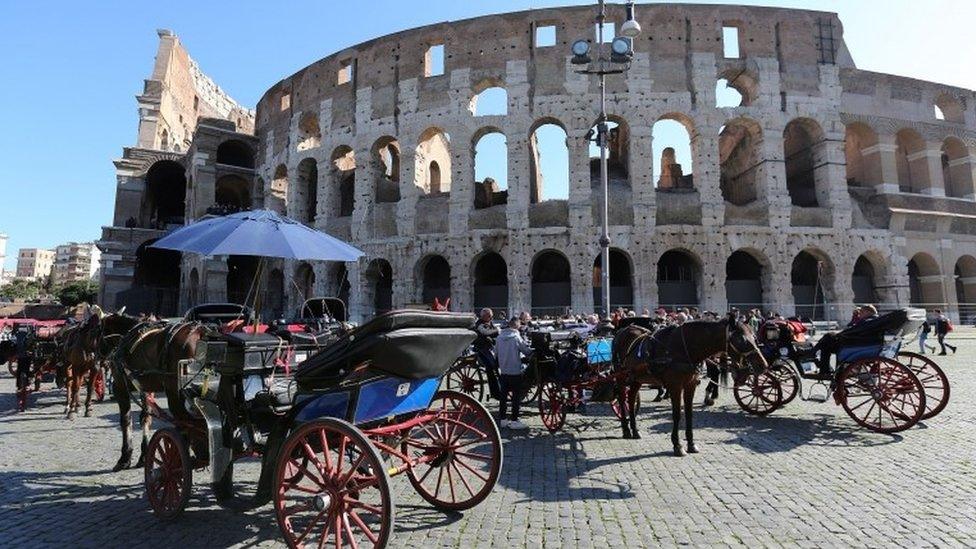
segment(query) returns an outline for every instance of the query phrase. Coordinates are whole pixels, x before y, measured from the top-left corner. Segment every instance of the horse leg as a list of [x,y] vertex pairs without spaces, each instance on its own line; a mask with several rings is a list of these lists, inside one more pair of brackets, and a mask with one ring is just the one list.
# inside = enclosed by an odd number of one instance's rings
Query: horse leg
[[113,468],[113,473],[131,467],[132,453],[131,440],[132,436],[131,403],[131,395],[124,383],[123,376],[126,375],[121,373],[113,378],[114,391],[119,408],[119,421],[123,440],[121,452],[121,456]]
[[715,402],[718,396],[718,388],[719,368],[717,364],[711,361],[706,361],[706,376],[708,380],[705,391],[704,404],[706,407],[714,405]]
[[683,457],[685,453],[681,445],[679,437],[679,432],[681,416],[681,391],[680,387],[668,387],[672,406],[672,432],[671,439],[672,439],[674,455],[678,457]]
[[95,379],[96,376],[95,371],[97,370],[90,370],[88,376],[86,384],[87,393],[86,396],[84,417],[90,417],[92,413],[92,397]]
[[71,411],[72,383],[73,378],[73,374],[72,370],[69,365],[66,376],[65,380],[66,394],[65,407],[64,412],[70,420],[72,418]]
[[154,393],[149,393],[144,399],[142,411],[140,413],[140,421],[142,433],[141,448],[140,454],[135,467],[142,467],[145,461],[145,457],[150,437],[151,423],[152,417],[149,412],[149,403],[154,403]]
[[693,405],[696,387],[697,385],[692,381],[684,384],[683,390],[684,396],[685,418],[685,424],[687,448],[687,453],[699,453],[694,442],[693,431],[693,423],[692,419],[693,413]]
[[629,418],[629,421],[633,439],[640,439],[641,437],[636,421],[637,407],[637,402],[641,385],[638,383],[630,385],[627,397],[627,405],[626,412]]
[[629,439],[633,438],[630,430],[628,424],[627,398],[625,398],[626,386],[624,383],[618,383],[616,389],[616,397],[620,414],[620,420],[622,431],[622,435],[624,439]]

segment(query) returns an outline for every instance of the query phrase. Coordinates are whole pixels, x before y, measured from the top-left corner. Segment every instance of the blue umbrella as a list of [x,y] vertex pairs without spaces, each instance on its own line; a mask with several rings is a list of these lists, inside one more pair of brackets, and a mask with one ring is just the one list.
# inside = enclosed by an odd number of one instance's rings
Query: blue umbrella
[[243,255],[303,260],[338,261],[355,261],[365,253],[338,239],[269,210],[252,210],[219,217],[206,218],[176,230],[155,242],[151,247],[201,254],[206,256],[225,255]]

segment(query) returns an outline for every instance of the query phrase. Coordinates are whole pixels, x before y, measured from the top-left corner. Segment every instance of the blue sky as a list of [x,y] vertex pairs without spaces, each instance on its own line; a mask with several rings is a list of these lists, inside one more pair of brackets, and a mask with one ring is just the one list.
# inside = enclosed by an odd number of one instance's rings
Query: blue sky
[[[0,233],[9,234],[7,269],[19,247],[50,247],[69,240],[97,239],[101,226],[112,221],[115,181],[112,161],[135,139],[137,116],[134,98],[151,70],[157,42],[156,27],[174,30],[206,73],[241,103],[252,107],[267,88],[288,74],[334,51],[380,35],[425,24],[498,12],[594,2],[505,0],[459,2],[455,0],[341,2],[175,1],[168,2],[0,0],[0,115]],[[943,0],[741,1],[735,3],[819,9],[841,13],[847,43],[859,68],[910,76],[976,89],[976,47],[971,27],[976,17],[976,2]]]

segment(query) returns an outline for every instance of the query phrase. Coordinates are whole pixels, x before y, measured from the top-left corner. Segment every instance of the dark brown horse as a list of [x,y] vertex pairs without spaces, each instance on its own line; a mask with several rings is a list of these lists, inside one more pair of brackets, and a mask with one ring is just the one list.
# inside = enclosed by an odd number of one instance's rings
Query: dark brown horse
[[687,449],[689,453],[698,453],[694,442],[692,417],[694,396],[699,380],[699,365],[706,359],[720,353],[726,353],[738,368],[750,367],[764,370],[768,365],[757,347],[754,335],[748,325],[729,317],[719,321],[695,321],[653,332],[647,329],[632,325],[618,331],[613,340],[612,357],[615,371],[624,373],[624,380],[617,385],[617,397],[621,410],[627,411],[621,415],[621,426],[624,438],[640,438],[636,420],[636,402],[640,387],[645,384],[664,388],[668,391],[672,406],[672,440],[675,456],[685,455],[679,439],[682,400],[685,408],[685,422]]
[[120,421],[123,437],[121,455],[113,470],[117,471],[130,467],[132,459],[132,421],[130,416],[133,399],[136,399],[142,409],[140,416],[142,431],[141,453],[136,465],[142,466],[151,424],[150,407],[154,406],[153,393],[162,391],[166,394],[170,413],[178,418],[187,415],[180,408],[179,365],[180,361],[193,358],[197,343],[209,330],[202,324],[185,322],[172,324],[156,322],[144,322],[137,325],[122,338],[112,355],[113,381],[114,395],[119,405]]
[[97,310],[93,315],[77,328],[70,331],[64,340],[63,355],[66,367],[66,392],[65,413],[68,419],[73,419],[79,406],[80,388],[82,383],[86,383],[87,391],[85,403],[85,417],[89,417],[92,411],[91,402],[93,391],[93,387],[100,365],[98,354],[99,338],[101,334],[101,311]]

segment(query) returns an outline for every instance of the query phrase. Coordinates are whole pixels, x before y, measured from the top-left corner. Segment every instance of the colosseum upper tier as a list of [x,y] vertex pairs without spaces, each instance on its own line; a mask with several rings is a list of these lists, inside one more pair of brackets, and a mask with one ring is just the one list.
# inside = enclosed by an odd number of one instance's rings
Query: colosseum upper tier
[[[450,299],[450,308],[584,312],[600,308],[598,264],[602,190],[588,135],[598,118],[598,79],[578,73],[568,47],[577,38],[594,38],[594,9],[588,6],[522,11],[425,26],[375,39],[332,54],[281,80],[263,95],[254,114],[235,106],[200,110],[215,101],[198,93],[166,108],[166,90],[147,85],[147,95],[162,96],[161,106],[140,110],[140,143],[121,158],[115,222],[103,232],[103,297],[106,304],[162,309],[246,295],[255,272],[261,272],[263,301],[273,315],[288,310],[308,295],[341,295],[356,320],[393,307]],[[730,307],[756,307],[823,318],[847,318],[854,303],[919,304],[968,318],[976,312],[976,98],[971,90],[857,69],[844,41],[842,24],[835,13],[740,6],[652,4],[638,6],[637,19],[642,28],[628,72],[607,77],[610,149],[611,304],[639,309],[690,304],[720,312]],[[353,243],[367,254],[356,264],[277,262],[259,269],[254,259],[167,256],[144,246],[172,227],[198,218],[216,208],[271,208]],[[499,134],[506,152],[476,174],[482,140]],[[169,124],[177,114],[188,128],[178,149]],[[624,6],[610,5],[607,22],[624,22]],[[504,98],[499,107],[483,113],[486,94]],[[678,132],[658,132],[658,124],[677,126]],[[163,82],[180,71],[162,71]]]

